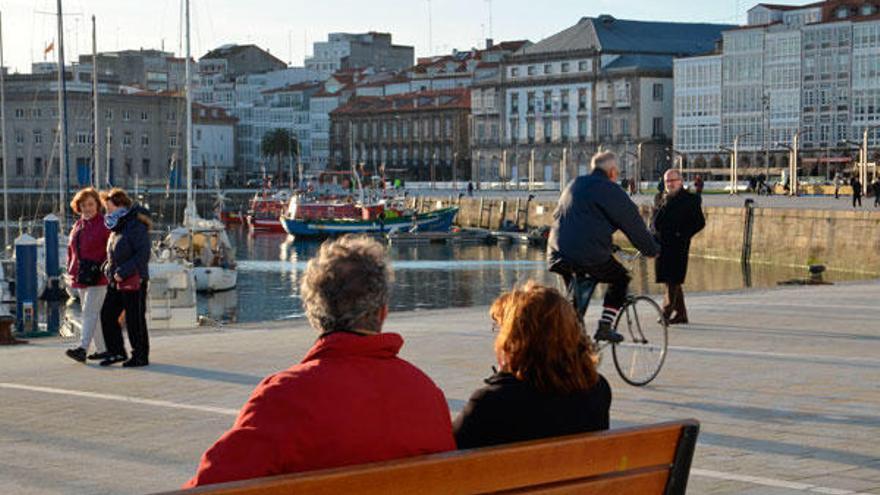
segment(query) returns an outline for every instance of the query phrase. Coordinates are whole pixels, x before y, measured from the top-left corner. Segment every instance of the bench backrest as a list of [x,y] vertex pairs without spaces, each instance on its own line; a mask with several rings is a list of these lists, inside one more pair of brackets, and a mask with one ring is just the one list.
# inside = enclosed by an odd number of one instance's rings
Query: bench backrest
[[429,455],[392,461],[206,486],[177,494],[246,495],[322,494],[358,493],[363,494],[470,494],[504,492],[509,493],[546,493],[684,495],[699,428],[697,420],[681,421],[533,441],[486,448]]

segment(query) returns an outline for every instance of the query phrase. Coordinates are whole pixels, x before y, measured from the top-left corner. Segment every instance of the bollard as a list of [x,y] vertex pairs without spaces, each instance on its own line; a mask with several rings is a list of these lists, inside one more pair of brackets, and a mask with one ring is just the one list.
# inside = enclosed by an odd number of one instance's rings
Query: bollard
[[16,304],[16,332],[27,334],[34,333],[38,330],[37,317],[37,240],[27,234],[23,234],[15,240],[16,270],[16,282],[15,286]]
[[[45,289],[40,298],[48,302],[66,300],[66,295],[61,287],[59,255],[59,218],[52,214],[48,214],[44,219],[44,237],[45,265],[44,269],[47,277]],[[52,331],[51,324],[50,331]]]

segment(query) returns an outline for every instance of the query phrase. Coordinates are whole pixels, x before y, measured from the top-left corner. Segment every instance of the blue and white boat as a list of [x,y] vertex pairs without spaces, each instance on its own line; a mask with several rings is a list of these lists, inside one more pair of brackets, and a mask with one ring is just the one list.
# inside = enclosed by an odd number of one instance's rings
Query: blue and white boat
[[300,219],[284,216],[280,218],[283,228],[288,234],[299,237],[329,237],[350,234],[384,234],[415,231],[422,232],[442,232],[450,230],[458,211],[458,207],[448,207],[428,212],[382,219],[376,218],[365,220],[343,218],[335,219]]

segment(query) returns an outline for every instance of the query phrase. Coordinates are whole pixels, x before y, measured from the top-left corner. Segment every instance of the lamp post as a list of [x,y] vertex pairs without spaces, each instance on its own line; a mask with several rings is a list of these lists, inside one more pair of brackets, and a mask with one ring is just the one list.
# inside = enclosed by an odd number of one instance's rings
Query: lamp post
[[721,149],[732,153],[732,158],[730,168],[730,186],[731,190],[730,194],[733,195],[738,194],[738,159],[739,143],[740,139],[751,135],[751,133],[744,133],[742,134],[738,134],[734,137],[732,150],[722,147]]
[[453,190],[457,190],[457,172],[458,152],[454,152],[453,154],[452,169],[452,176]]
[[[860,180],[863,190],[863,194],[867,194],[867,186],[868,146],[868,141],[869,133],[873,130],[880,128],[880,124],[867,126],[863,132],[862,148],[861,150]],[[876,164],[875,166],[875,178],[876,176]]]
[[776,146],[783,147],[789,151],[789,196],[797,196],[799,184],[797,175],[798,175],[797,163],[798,157],[798,147],[800,130],[797,130],[793,135],[791,145],[776,142]]

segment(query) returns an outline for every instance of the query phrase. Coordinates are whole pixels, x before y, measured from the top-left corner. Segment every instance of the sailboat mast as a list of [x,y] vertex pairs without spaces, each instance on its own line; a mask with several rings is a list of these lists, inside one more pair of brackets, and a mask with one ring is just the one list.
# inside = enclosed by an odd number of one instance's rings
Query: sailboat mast
[[102,164],[100,154],[100,126],[98,94],[98,81],[96,31],[96,20],[94,15],[92,15],[92,75],[94,114],[94,160],[93,185],[97,188],[101,187],[100,173]]
[[59,223],[62,231],[66,230],[66,206],[68,159],[68,132],[66,114],[66,85],[63,28],[63,21],[62,0],[57,0],[57,13],[58,19],[57,23],[58,39],[58,95],[60,138],[59,143]]
[[185,73],[186,83],[185,81],[186,110],[186,150],[185,157],[186,161],[187,183],[186,209],[189,210],[188,214],[193,216],[196,212],[193,196],[192,173],[193,175],[192,164],[192,86],[191,63],[191,44],[190,21],[190,0],[185,0],[186,48]]
[[8,178],[7,171],[9,166],[7,149],[6,122],[5,83],[5,72],[3,48],[2,27],[2,13],[0,13],[0,140],[2,140],[2,167],[4,224],[4,246],[10,244],[9,229],[8,198]]

